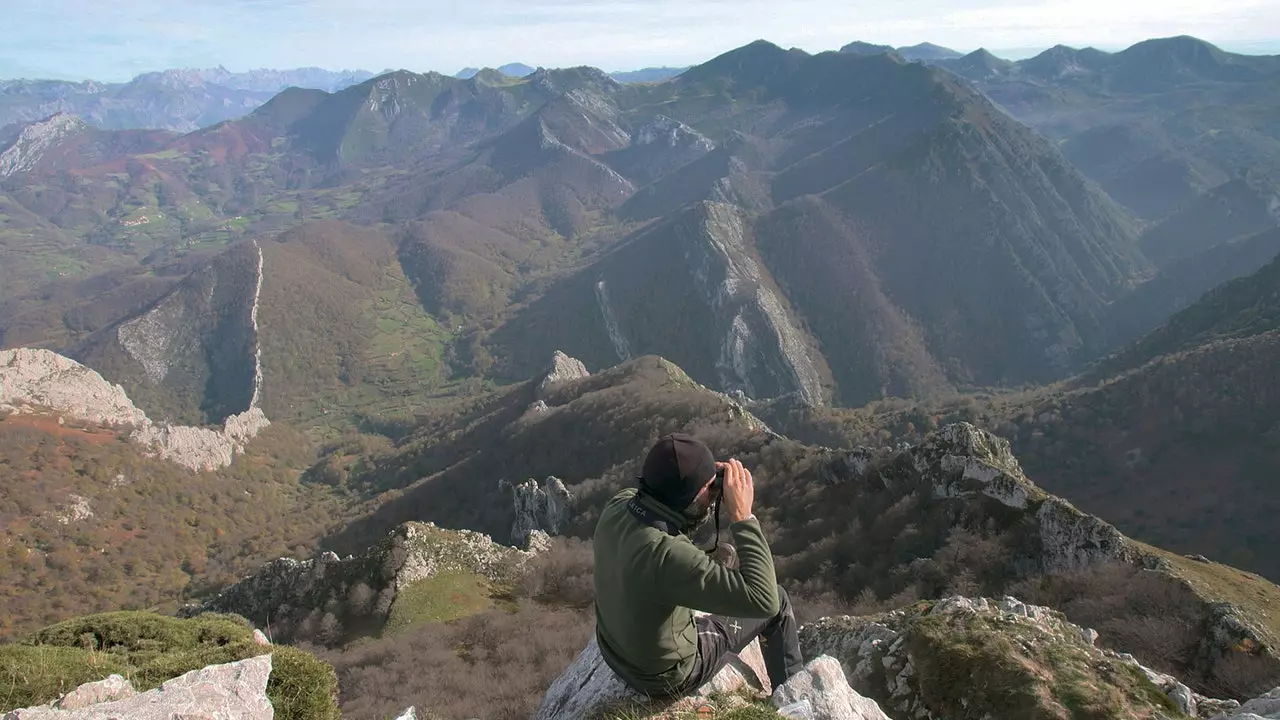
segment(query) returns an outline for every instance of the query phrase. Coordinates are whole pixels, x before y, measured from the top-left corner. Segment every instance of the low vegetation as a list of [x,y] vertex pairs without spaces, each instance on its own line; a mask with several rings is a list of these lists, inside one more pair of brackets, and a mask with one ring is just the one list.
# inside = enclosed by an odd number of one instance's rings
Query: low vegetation
[[168,680],[209,665],[232,662],[271,652],[272,671],[267,690],[277,716],[285,720],[338,720],[337,683],[333,668],[308,652],[285,646],[264,647],[255,642],[250,624],[234,615],[204,614],[188,620],[137,611],[84,616],[46,627],[19,644],[0,646],[0,712],[50,702],[85,682],[100,680],[111,674],[121,674],[140,692],[158,687]]
[[345,507],[328,487],[300,484],[298,477],[311,458],[306,438],[282,425],[273,425],[230,467],[215,473],[192,473],[170,463],[143,456],[138,446],[110,431],[59,423],[53,418],[16,413],[0,421],[0,476],[9,479],[0,484],[0,611],[0,640],[14,639],[41,626],[81,614],[111,610],[150,608],[175,609],[184,599],[229,584],[267,561],[282,556],[309,556],[330,524],[341,522]]

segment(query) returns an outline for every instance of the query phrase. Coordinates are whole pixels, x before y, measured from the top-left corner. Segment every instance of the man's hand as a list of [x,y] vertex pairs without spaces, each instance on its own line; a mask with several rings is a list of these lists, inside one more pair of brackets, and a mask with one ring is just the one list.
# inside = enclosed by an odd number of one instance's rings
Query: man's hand
[[732,459],[727,462],[717,463],[717,469],[724,468],[724,476],[722,494],[722,505],[727,512],[731,523],[742,521],[751,517],[754,498],[754,488],[751,474],[737,459]]

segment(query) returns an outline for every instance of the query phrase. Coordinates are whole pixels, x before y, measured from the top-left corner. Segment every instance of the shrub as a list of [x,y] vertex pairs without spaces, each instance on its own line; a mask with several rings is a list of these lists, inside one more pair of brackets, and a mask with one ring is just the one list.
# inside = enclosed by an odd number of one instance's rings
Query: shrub
[[554,538],[551,549],[537,556],[530,562],[518,589],[518,594],[545,603],[581,608],[591,607],[594,599],[594,554],[591,542],[573,538]]
[[281,720],[337,720],[337,680],[333,667],[300,649],[277,645],[267,649],[253,641],[251,625],[240,616],[208,613],[186,620],[146,612],[130,611],[93,615],[69,620],[40,630],[24,645],[0,646],[0,711],[50,702],[85,682],[100,680],[114,673],[127,677],[140,692],[157,687],[168,680],[207,666],[232,662],[271,652],[273,668],[266,692]]
[[333,666],[308,652],[288,646],[274,646],[272,653],[273,668],[267,691],[275,710],[275,716],[284,720],[337,720],[340,716],[338,706],[338,680]]

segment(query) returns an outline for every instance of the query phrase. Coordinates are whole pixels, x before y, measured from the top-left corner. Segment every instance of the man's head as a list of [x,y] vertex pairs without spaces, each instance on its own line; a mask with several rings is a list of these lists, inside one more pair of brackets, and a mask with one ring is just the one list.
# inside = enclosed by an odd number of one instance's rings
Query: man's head
[[668,507],[681,511],[696,523],[705,522],[711,515],[712,508],[721,491],[716,481],[716,462],[709,448],[702,442],[687,434],[677,433],[662,437],[649,452],[644,462],[640,479],[642,488]]

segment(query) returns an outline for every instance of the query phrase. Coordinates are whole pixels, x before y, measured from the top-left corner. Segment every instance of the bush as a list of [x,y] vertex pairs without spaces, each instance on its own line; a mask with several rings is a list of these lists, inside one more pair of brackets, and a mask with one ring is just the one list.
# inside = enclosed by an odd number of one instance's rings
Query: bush
[[278,645],[268,649],[254,642],[251,625],[240,616],[208,613],[187,620],[144,612],[131,611],[99,614],[69,620],[40,630],[24,645],[0,646],[0,711],[51,702],[81,684],[103,679],[112,673],[126,676],[138,691],[146,691],[193,670],[271,653],[273,668],[266,692],[281,720],[337,720],[337,679],[333,667],[302,650]]
[[525,601],[517,611],[493,610],[455,622],[423,624],[396,635],[351,644],[340,650],[317,650],[318,655],[336,667],[342,698],[342,717],[351,720],[386,720],[410,705],[449,718],[482,717],[488,720],[525,720],[532,715],[551,682],[568,666],[591,638],[594,617],[590,612],[553,608]]
[[518,594],[544,603],[580,608],[590,608],[594,600],[594,555],[592,542],[573,538],[554,538],[550,549],[531,560],[518,588]]
[[275,710],[275,717],[285,720],[337,720],[340,716],[338,706],[338,680],[333,666],[302,650],[286,646],[274,646],[272,654],[273,669],[268,685],[267,691]]

